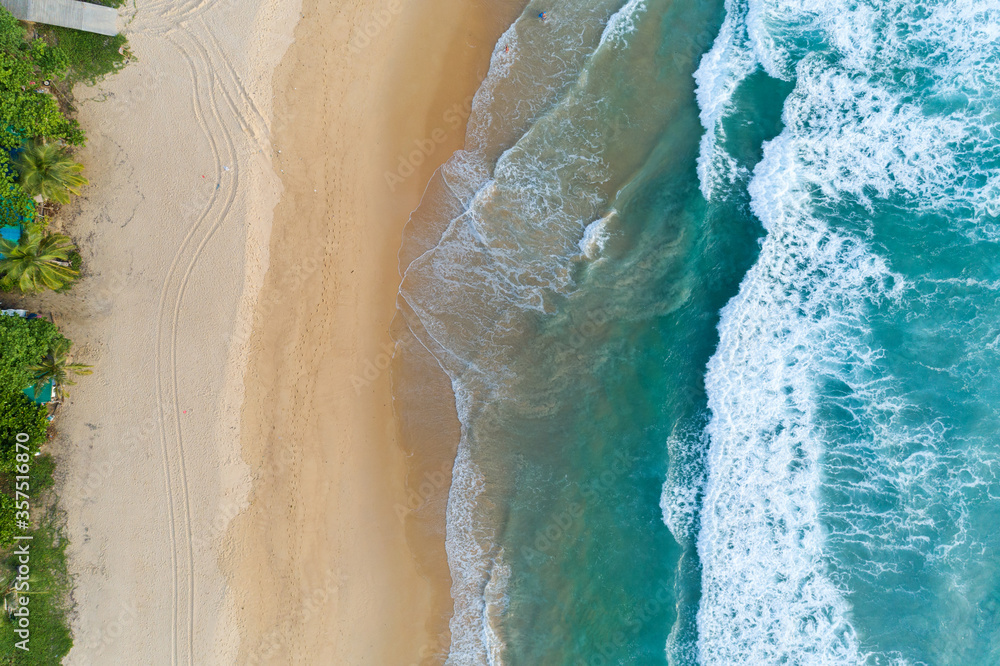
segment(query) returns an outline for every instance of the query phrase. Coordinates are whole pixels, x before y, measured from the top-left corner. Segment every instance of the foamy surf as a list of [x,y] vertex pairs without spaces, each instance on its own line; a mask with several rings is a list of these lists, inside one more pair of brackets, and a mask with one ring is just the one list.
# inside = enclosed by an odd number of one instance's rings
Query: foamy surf
[[[598,218],[605,200],[598,189],[607,179],[601,144],[586,141],[586,127],[598,109],[582,72],[616,10],[617,3],[564,0],[549,7],[545,21],[530,9],[503,35],[494,49],[490,70],[473,101],[465,149],[455,154],[439,171],[445,191],[419,211],[423,227],[417,228],[412,217],[407,233],[421,248],[405,266],[400,295],[412,331],[434,355],[452,379],[463,429],[448,502],[446,543],[454,603],[448,664],[501,666],[505,657],[503,618],[507,608],[506,587],[511,573],[497,545],[496,527],[503,512],[483,497],[488,487],[476,459],[488,445],[477,438],[477,426],[485,405],[499,405],[516,397],[518,378],[511,364],[528,314],[549,312],[551,295],[572,290],[571,272],[586,233],[584,220]],[[591,251],[598,251],[605,235],[595,226],[588,241]],[[564,117],[574,117],[578,125],[566,136],[561,126]],[[613,30],[620,41],[631,29],[627,21]],[[558,53],[558,58],[542,58],[543,53]]]
[[447,547],[455,604],[448,664],[588,663],[815,664],[995,663],[991,638],[956,640],[943,627],[960,627],[965,637],[986,636],[1000,605],[988,592],[998,579],[980,555],[997,547],[991,498],[1000,496],[1000,457],[990,438],[1000,427],[995,417],[1000,309],[993,247],[1000,223],[991,208],[1000,184],[1000,120],[992,61],[995,9],[974,0],[922,3],[895,0],[879,7],[847,2],[732,0],[714,8],[693,0],[563,1],[531,5],[494,48],[492,66],[473,104],[466,145],[436,175],[408,231],[399,306],[415,335],[451,378],[463,431],[448,505]]
[[[987,238],[996,224],[984,212],[996,186],[996,97],[990,86],[996,75],[981,54],[996,52],[995,8],[979,2],[936,3],[892,2],[877,8],[851,3],[729,2],[723,29],[697,73],[704,130],[698,168],[703,193],[712,199],[739,167],[726,151],[725,120],[743,111],[734,105],[736,92],[756,68],[796,83],[784,106],[784,131],[768,144],[748,186],[752,209],[767,232],[758,260],[721,316],[719,345],[705,375],[709,402],[707,480],[699,516],[698,550],[702,567],[702,594],[698,616],[698,660],[704,664],[759,663],[835,664],[864,663],[968,663],[997,651],[988,645],[949,645],[949,635],[930,635],[918,645],[901,638],[878,598],[903,610],[931,586],[943,603],[912,607],[917,622],[951,613],[955,619],[967,617],[950,607],[959,593],[941,590],[972,574],[971,549],[990,543],[990,536],[972,526],[982,519],[985,487],[996,488],[996,450],[981,440],[976,422],[959,425],[927,384],[955,391],[985,368],[952,383],[941,378],[961,371],[946,360],[961,357],[935,346],[941,361],[911,364],[905,352],[884,345],[902,332],[951,331],[944,322],[920,319],[941,290],[921,273],[904,276],[893,269],[892,260],[949,272],[949,263],[932,264],[914,240],[905,240],[908,227],[943,214],[950,224],[930,226],[942,246]],[[664,488],[664,519],[676,525],[684,494]],[[977,288],[968,287],[960,307],[990,310],[989,300],[974,301]],[[915,374],[927,365],[934,368],[921,386],[911,386],[899,367]]]
[[617,213],[613,210],[605,215],[587,225],[582,238],[578,244],[579,249],[582,256],[587,259],[592,260],[596,259],[604,248],[610,236],[610,232],[609,225]]

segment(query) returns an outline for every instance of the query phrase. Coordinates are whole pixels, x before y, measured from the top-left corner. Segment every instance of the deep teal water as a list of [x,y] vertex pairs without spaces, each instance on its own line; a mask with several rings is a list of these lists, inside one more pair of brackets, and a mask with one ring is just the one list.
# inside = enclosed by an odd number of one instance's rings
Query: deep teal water
[[448,556],[454,582],[450,664],[1000,664],[999,487],[1000,260],[999,8],[984,2],[822,2],[651,0],[561,0],[532,3],[496,46],[489,75],[475,101],[466,145],[438,172],[406,233],[399,307],[411,329],[452,380],[463,430],[448,506]]

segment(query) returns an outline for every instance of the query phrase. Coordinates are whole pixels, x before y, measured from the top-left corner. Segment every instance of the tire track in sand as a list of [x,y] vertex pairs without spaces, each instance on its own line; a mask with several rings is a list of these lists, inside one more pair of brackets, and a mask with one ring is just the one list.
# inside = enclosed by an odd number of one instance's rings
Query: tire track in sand
[[[185,588],[187,617],[184,649],[187,663],[193,664],[195,586],[191,510],[188,488],[183,436],[181,427],[177,362],[178,321],[185,289],[197,259],[208,240],[224,219],[235,198],[235,187],[232,187],[219,213],[212,212],[220,205],[220,191],[215,189],[186,234],[174,256],[160,292],[157,319],[154,366],[159,417],[161,422],[161,444],[168,509],[172,580],[171,641],[171,664],[177,664],[181,647],[181,589]],[[208,120],[208,114],[222,130],[229,153],[233,153],[232,139],[220,116],[210,83],[206,102],[201,91],[204,70],[211,71],[204,63],[198,63],[178,41],[167,37],[167,41],[181,54],[188,66],[191,83],[193,112],[210,150],[217,178],[221,180],[222,170],[221,152]],[[216,218],[210,229],[201,239],[182,274],[178,271],[203,228],[203,223],[210,218]],[[172,420],[176,436],[173,457],[166,427]],[[168,311],[170,315],[169,344],[166,355],[163,348]],[[184,526],[178,530],[178,514],[183,514]],[[179,543],[178,531],[183,531],[184,546]],[[171,300],[170,293],[178,280],[175,297]],[[165,368],[164,356],[169,359],[169,368]],[[164,374],[170,385],[165,387]],[[168,399],[172,399],[172,404],[168,409]],[[184,568],[179,562],[186,559]],[[188,32],[192,40],[198,40]]]
[[[240,172],[239,161],[232,135],[227,124],[223,120],[216,97],[216,92],[225,88],[217,81],[214,67],[205,66],[203,76],[208,94],[208,108],[216,124],[221,130],[224,147],[232,167],[228,173],[232,176],[221,210],[203,219],[214,218],[210,227],[202,237],[181,277],[172,315],[170,348],[171,352],[171,376],[174,404],[174,418],[184,482],[183,488],[187,527],[187,550],[189,570],[188,611],[188,634],[187,645],[189,656],[188,664],[193,664],[193,654],[196,580],[194,572],[192,524],[184,464],[184,444],[181,419],[177,357],[180,313],[190,278],[201,255],[208,243],[226,220],[236,198]],[[200,59],[194,57],[178,43],[174,42],[181,52],[186,61],[193,64],[216,63],[216,59],[210,59],[201,42],[187,30],[192,48],[199,50],[204,57]],[[223,173],[219,159],[221,151],[215,150],[217,181],[221,182]],[[240,117],[239,110],[230,102],[230,109],[236,118]],[[216,188],[213,194],[213,203],[218,201]],[[225,59],[225,54],[220,54],[220,58]]]

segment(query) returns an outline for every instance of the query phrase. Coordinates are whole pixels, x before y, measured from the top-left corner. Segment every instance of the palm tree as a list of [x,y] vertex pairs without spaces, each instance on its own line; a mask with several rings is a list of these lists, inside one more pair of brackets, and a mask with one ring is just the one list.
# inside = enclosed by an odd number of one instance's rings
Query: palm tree
[[31,197],[40,195],[45,200],[51,200],[61,204],[68,204],[70,193],[78,195],[81,188],[89,183],[88,179],[81,175],[83,165],[76,163],[66,150],[57,144],[40,141],[29,141],[16,160],[15,165],[20,177],[20,184]]
[[70,264],[71,254],[77,249],[68,236],[56,233],[43,236],[41,231],[36,229],[28,229],[17,243],[0,238],[0,288],[9,289],[16,287],[23,292],[36,292],[46,288],[57,290],[67,287],[78,275],[78,271],[74,270]]
[[63,387],[74,385],[75,381],[69,378],[71,374],[80,376],[92,374],[91,366],[80,363],[70,363],[68,359],[71,343],[68,339],[60,336],[52,341],[48,351],[40,363],[28,367],[34,374],[34,389],[35,395],[39,395],[49,381],[53,382],[55,396],[59,401],[67,394]]

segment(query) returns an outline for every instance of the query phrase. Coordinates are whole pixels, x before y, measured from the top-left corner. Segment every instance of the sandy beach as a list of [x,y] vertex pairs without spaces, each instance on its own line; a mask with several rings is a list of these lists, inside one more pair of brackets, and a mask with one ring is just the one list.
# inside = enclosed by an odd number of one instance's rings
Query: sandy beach
[[243,637],[238,663],[401,664],[440,662],[447,649],[450,580],[444,565],[443,524],[433,533],[405,533],[407,507],[412,505],[412,486],[421,483],[420,463],[397,446],[388,366],[394,345],[389,334],[399,279],[396,263],[402,229],[434,169],[462,144],[471,99],[487,69],[492,47],[518,2],[504,9],[452,1],[420,6],[398,2],[352,3],[306,0],[294,44],[275,74],[275,162],[286,190],[275,212],[270,269],[258,304],[241,434],[254,482],[249,509],[237,517],[225,550]]
[[[24,39],[7,16],[8,126],[9,161],[21,183],[6,190],[3,255],[9,305],[48,319],[74,344],[70,354],[45,321],[6,317],[6,443],[1,540],[18,548],[6,561],[7,654],[24,666],[11,636],[66,653],[66,611],[74,634],[67,666],[432,666],[466,664],[1000,663],[1000,570],[995,559],[1000,426],[997,171],[996,12],[955,3],[788,5],[659,0],[487,0],[136,0],[122,5],[118,23],[136,57],[120,73],[70,96],[87,145],[53,106],[68,101],[63,85],[114,54],[73,33],[42,32],[55,49]],[[64,369],[76,378],[48,428],[22,387],[66,383]],[[16,294],[13,288],[72,279],[76,256],[58,235],[39,243],[39,220],[78,245],[83,273],[68,293]],[[497,66],[480,98],[468,150],[439,170],[466,142],[467,122],[495,48]],[[72,580],[72,609],[64,608],[63,548]],[[83,164],[90,184],[75,190],[71,158]],[[70,78],[62,78],[61,55],[73,54]],[[70,203],[48,207],[66,189]]]
[[41,304],[76,343],[77,357],[95,368],[60,409],[53,449],[60,465],[59,492],[66,515],[71,573],[75,576],[75,643],[67,664],[200,663],[406,664],[435,661],[447,647],[448,585],[441,532],[422,546],[407,538],[403,512],[418,461],[398,447],[388,368],[401,230],[435,167],[462,144],[469,102],[487,68],[493,45],[520,3],[466,6],[455,0],[429,7],[388,0],[306,0],[305,4],[265,2],[152,3],[124,12],[121,21],[138,61],[96,87],[76,90],[80,121],[90,137],[80,156],[92,184],[59,221],[78,241],[84,254],[85,276],[69,295],[49,294]]
[[250,484],[239,451],[238,428],[248,341],[239,333],[250,319],[267,264],[267,237],[281,185],[270,164],[271,72],[288,47],[297,13],[282,3],[195,5],[152,3],[121,19],[138,60],[98,87],[76,89],[80,120],[90,139],[80,157],[93,184],[59,220],[82,246],[85,277],[70,294],[48,296],[45,307],[75,341],[77,356],[94,366],[94,375],[76,388],[56,418],[60,500],[66,512],[70,570],[75,580],[74,647],[66,662],[72,664],[147,663],[233,663],[239,639],[236,622],[223,614],[226,580],[218,564],[218,543],[230,517],[245,503]]

